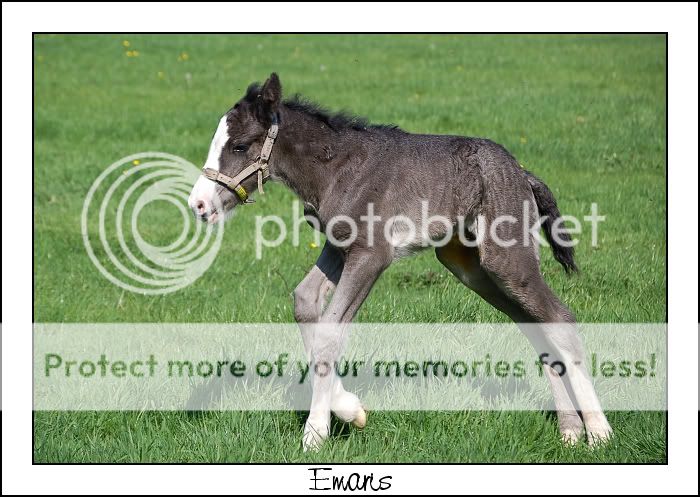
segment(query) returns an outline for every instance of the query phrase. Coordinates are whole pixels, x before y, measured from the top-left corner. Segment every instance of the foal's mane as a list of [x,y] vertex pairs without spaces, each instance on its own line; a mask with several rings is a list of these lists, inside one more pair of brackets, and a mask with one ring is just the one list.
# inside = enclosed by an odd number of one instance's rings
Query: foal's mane
[[[320,105],[306,98],[299,94],[296,94],[282,102],[287,108],[294,111],[301,112],[318,120],[335,130],[348,129],[359,131],[366,131],[370,129],[389,130],[393,130],[402,131],[399,127],[393,124],[371,124],[367,118],[355,115],[345,111],[333,112],[326,109]],[[261,87],[259,83],[253,83],[248,87],[245,98],[246,102],[254,102],[261,91]]]

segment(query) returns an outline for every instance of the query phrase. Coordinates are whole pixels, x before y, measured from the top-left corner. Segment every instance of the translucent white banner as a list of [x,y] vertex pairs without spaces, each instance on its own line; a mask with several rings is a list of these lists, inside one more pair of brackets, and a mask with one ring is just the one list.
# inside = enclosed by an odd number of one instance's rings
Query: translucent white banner
[[[306,328],[306,342],[302,341],[298,324],[71,324],[39,323],[34,326],[34,409],[39,410],[308,410],[314,376],[336,373],[346,391],[356,393],[368,410],[531,410],[554,409],[553,399],[547,379],[547,368],[551,368],[567,380],[566,366],[547,344],[556,343],[571,333],[556,326],[481,324],[354,324],[349,330],[317,325]],[[605,410],[666,410],[666,323],[654,324],[579,324],[577,328],[584,345],[583,361]],[[341,353],[331,366],[323,361],[308,362],[304,342],[315,358],[319,351],[334,349]],[[535,350],[538,337],[544,340]]]

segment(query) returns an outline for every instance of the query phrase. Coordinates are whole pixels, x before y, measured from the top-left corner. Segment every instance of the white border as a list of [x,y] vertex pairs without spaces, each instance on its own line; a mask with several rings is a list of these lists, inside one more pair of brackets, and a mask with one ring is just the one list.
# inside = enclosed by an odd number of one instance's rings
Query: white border
[[538,493],[552,491],[556,493],[697,493],[697,377],[697,292],[697,170],[697,86],[698,4],[434,4],[402,4],[397,17],[397,4],[349,5],[315,4],[308,6],[285,4],[169,4],[165,14],[163,4],[2,4],[2,43],[3,104],[2,231],[3,237],[2,308],[4,312],[4,341],[2,353],[2,388],[5,411],[2,426],[2,493],[256,493],[303,493],[308,486],[307,471],[299,466],[157,466],[128,467],[110,466],[32,466],[31,375],[9,372],[31,372],[32,259],[31,184],[32,72],[31,31],[221,31],[246,29],[245,18],[250,29],[310,31],[314,30],[369,31],[518,31],[669,31],[669,255],[670,387],[669,466],[477,466],[365,466],[362,471],[393,475],[392,492],[419,493]]

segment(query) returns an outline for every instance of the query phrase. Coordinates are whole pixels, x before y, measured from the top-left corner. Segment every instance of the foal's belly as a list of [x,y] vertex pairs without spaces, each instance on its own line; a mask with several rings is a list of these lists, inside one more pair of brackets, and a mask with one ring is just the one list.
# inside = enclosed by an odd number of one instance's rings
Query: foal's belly
[[[410,256],[429,248],[443,245],[450,240],[457,240],[461,230],[464,239],[474,240],[476,234],[475,230],[476,226],[473,218],[459,219],[455,222],[449,221],[445,218],[445,223],[431,223],[428,229],[424,230],[420,221],[416,220],[412,228],[408,226],[403,222],[396,220],[387,228],[384,221],[374,224],[374,233],[372,237],[374,246],[382,246],[390,248],[394,260]],[[304,203],[304,215],[307,219],[308,224],[313,228],[325,233],[326,226],[313,204]],[[365,228],[366,224],[358,223],[359,228]],[[362,236],[363,240],[367,240],[368,236]],[[410,216],[406,216],[407,219],[415,219]]]

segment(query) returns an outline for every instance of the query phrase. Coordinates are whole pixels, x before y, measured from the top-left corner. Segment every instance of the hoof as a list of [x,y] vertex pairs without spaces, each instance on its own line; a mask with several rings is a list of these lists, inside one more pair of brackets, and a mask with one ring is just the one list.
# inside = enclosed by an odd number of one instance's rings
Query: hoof
[[361,407],[360,407],[357,412],[354,419],[352,420],[352,424],[359,429],[363,429],[366,425],[367,419],[367,415],[365,410]]
[[323,440],[312,437],[304,436],[302,442],[302,446],[303,452],[318,452],[323,442]]
[[588,445],[592,448],[598,447],[606,444],[613,437],[613,431],[606,417],[602,411],[592,411],[586,412],[584,411],[582,415],[584,422]]
[[302,447],[304,452],[308,452],[310,451],[314,452],[318,451],[329,434],[329,425],[326,423],[315,424],[308,421],[306,423],[302,440]]
[[357,396],[349,392],[341,392],[343,393],[334,397],[332,406],[331,407],[332,412],[343,422],[350,423],[359,428],[363,428],[366,423],[366,414]]
[[561,439],[562,443],[566,446],[573,446],[577,444],[581,439],[582,431],[575,429],[566,429],[561,431]]
[[609,442],[613,435],[612,429],[608,426],[607,428],[603,428],[599,430],[591,431],[587,431],[587,439],[589,447],[594,448],[600,447],[605,445]]

